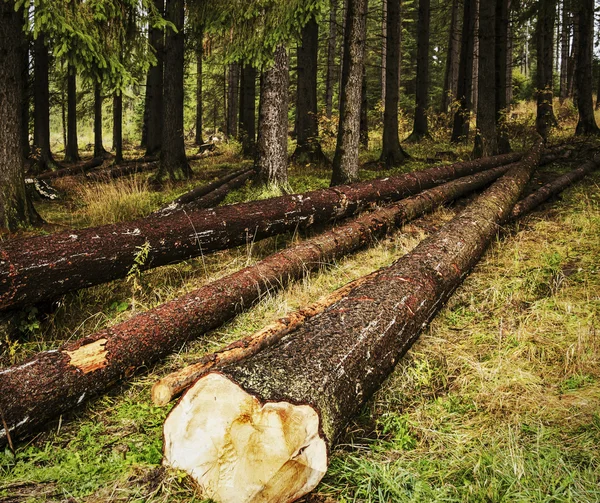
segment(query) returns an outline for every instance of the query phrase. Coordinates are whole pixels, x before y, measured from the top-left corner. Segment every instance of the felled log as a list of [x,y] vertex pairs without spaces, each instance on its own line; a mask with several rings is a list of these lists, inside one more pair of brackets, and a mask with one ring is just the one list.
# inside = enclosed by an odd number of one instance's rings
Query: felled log
[[92,172],[85,175],[88,180],[95,181],[102,181],[119,178],[125,176],[133,174],[145,172],[157,169],[160,161],[148,161],[150,162],[130,163],[116,165],[107,169]]
[[270,502],[291,502],[312,490],[325,474],[331,447],[345,426],[393,370],[395,365],[476,263],[496,234],[500,223],[505,221],[539,160],[541,141],[537,141],[530,153],[458,216],[408,254],[317,316],[308,321],[277,344],[233,365],[211,372],[197,381],[184,395],[169,415],[164,425],[164,463],[189,473],[208,497],[221,503]]
[[393,177],[293,195],[190,212],[179,211],[164,219],[153,216],[132,221],[7,242],[0,250],[0,310],[20,307],[55,298],[63,293],[125,277],[135,262],[141,248],[148,249],[147,259],[139,268],[144,270],[179,261],[215,251],[233,247],[316,223],[322,223],[349,216],[379,201],[397,200],[452,179],[510,162],[516,154],[507,155],[439,167]]
[[[188,341],[218,327],[261,298],[266,291],[279,289],[295,279],[365,245],[388,230],[447,201],[484,186],[502,174],[508,167],[499,167],[421,193],[390,208],[364,215],[344,225],[271,255],[258,263],[202,287],[182,297],[135,316],[124,322],[63,346],[56,350],[41,352],[19,365],[0,370],[0,410],[5,416],[13,440],[26,434],[105,389],[122,378],[176,350]],[[0,429],[0,444],[5,440],[6,432]]]
[[50,180],[67,176],[71,176],[75,175],[84,174],[93,169],[102,165],[105,159],[104,157],[100,156],[92,159],[83,164],[76,166],[67,167],[56,170],[44,172],[36,177],[39,180]]
[[34,200],[42,199],[49,200],[54,200],[59,199],[60,195],[58,191],[53,187],[45,180],[41,180],[37,178],[25,178],[25,185],[28,192],[30,196]]

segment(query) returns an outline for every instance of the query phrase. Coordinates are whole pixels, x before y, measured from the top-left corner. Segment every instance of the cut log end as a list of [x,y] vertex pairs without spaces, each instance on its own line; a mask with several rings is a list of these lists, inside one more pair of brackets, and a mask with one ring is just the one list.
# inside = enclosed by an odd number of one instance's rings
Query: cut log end
[[183,397],[169,415],[164,426],[164,463],[187,472],[200,487],[205,495],[220,503],[292,502],[314,489],[327,470],[327,446],[319,431],[319,414],[309,405],[296,405],[286,402],[261,402],[222,374],[210,373],[200,379]]

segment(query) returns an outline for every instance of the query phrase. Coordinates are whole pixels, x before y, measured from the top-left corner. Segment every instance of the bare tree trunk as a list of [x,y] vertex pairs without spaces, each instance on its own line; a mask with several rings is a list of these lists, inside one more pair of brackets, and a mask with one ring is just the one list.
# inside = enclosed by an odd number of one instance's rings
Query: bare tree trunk
[[554,30],[556,10],[556,0],[540,0],[538,11],[536,33],[537,63],[536,79],[537,99],[537,107],[536,128],[538,132],[546,142],[551,127],[556,123],[553,110],[553,64]]
[[358,178],[358,153],[360,130],[360,117],[366,30],[367,0],[348,0],[343,49],[342,82],[340,93],[340,119],[335,153],[333,163],[332,186],[351,182]]
[[71,64],[68,65],[67,88],[67,141],[65,153],[65,160],[73,162],[80,160],[78,149],[77,116],[77,91],[76,68]]
[[498,135],[498,153],[507,153],[511,151],[506,124],[506,116],[508,112],[507,93],[507,72],[509,25],[509,18],[510,0],[497,0],[496,7],[496,39],[495,43],[496,75],[496,119]]
[[325,95],[326,113],[327,118],[331,119],[333,111],[333,100],[334,88],[336,80],[336,74],[335,57],[336,49],[337,27],[337,14],[338,0],[330,0],[329,32],[328,41],[327,64],[326,87]]
[[513,52],[514,48],[513,37],[513,31],[510,19],[511,17],[512,0],[508,0],[508,17],[509,21],[508,26],[508,43],[506,67],[507,74],[506,75],[506,97],[507,111],[510,110],[513,98]]
[[[151,27],[149,44],[154,48],[157,61],[156,65],[149,68],[148,72],[147,81],[145,112],[147,116],[147,130],[146,155],[156,155],[161,148],[164,112],[163,93],[164,84],[165,38],[165,32],[161,29]],[[164,15],[164,0],[153,0],[155,7],[160,15]]]
[[[480,36],[479,37],[480,29],[480,16],[481,0],[473,0],[475,7],[476,16],[475,18],[474,33],[473,56],[473,66],[472,89],[472,98],[471,98],[473,110],[478,111],[479,97],[479,81],[480,83],[479,74]],[[486,0],[491,1],[493,0]]]
[[568,97],[568,67],[569,51],[570,29],[570,9],[569,0],[562,0],[562,18],[560,54],[561,54],[560,69],[560,88],[559,95],[561,103]]
[[[578,52],[580,48],[580,23],[579,10],[576,5],[573,9],[572,5],[572,27],[573,35],[572,40],[571,53],[568,61],[567,80],[567,93],[568,97],[575,98],[576,88],[575,82],[576,78],[577,66],[579,58]],[[569,0],[572,2],[576,0]]]
[[98,82],[94,84],[94,157],[102,157],[106,152],[103,145],[103,139],[102,108],[103,104],[102,87],[101,83]]
[[286,47],[281,45],[275,51],[275,60],[273,66],[264,72],[261,81],[257,151],[256,167],[257,175],[257,182],[263,185],[273,184],[285,190],[288,179],[288,157],[287,153],[288,121],[289,56]]
[[387,47],[387,0],[382,0],[382,32],[381,55],[381,100],[382,108],[384,108],[386,99],[386,69]]
[[363,71],[361,91],[361,98],[360,121],[360,145],[363,149],[368,150],[369,144],[368,110],[367,78],[366,65],[367,64],[363,64]]
[[196,48],[196,121],[195,142],[198,146],[204,144],[203,133],[203,37],[203,31],[202,27],[199,31]]
[[253,157],[256,152],[255,134],[256,96],[256,69],[250,64],[246,64],[242,67],[241,78],[240,107],[240,123],[239,127],[242,144],[242,152],[245,157]]
[[229,65],[227,93],[227,112],[226,135],[228,139],[237,139],[238,135],[238,118],[239,92],[240,68],[238,63],[232,63]]
[[113,97],[113,149],[115,152],[115,164],[121,163],[123,160],[123,138],[122,131],[123,109],[123,97],[121,92],[117,91]]
[[448,47],[443,90],[442,95],[442,100],[440,109],[442,113],[446,113],[457,96],[458,75],[460,43],[459,12],[459,0],[453,0],[451,8],[451,18],[448,39]]
[[430,0],[419,0],[417,28],[417,58],[416,81],[416,101],[413,130],[406,141],[413,142],[418,142],[422,139],[429,136],[428,127],[427,112],[429,101],[429,44],[430,22]]
[[45,42],[45,36],[40,33],[34,42],[34,140],[34,144],[40,151],[40,156],[38,170],[41,172],[53,168],[55,164],[50,145],[50,105],[49,82],[49,59],[48,48]]

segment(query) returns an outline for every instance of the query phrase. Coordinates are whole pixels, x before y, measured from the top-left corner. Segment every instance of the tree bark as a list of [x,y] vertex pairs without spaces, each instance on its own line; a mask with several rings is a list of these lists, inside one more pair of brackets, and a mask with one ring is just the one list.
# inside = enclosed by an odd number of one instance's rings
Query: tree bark
[[429,44],[430,10],[430,0],[419,0],[417,28],[417,58],[416,81],[416,101],[413,130],[406,141],[413,142],[419,142],[424,138],[429,137],[427,113],[429,102]]
[[117,91],[113,97],[113,149],[115,152],[115,158],[114,162],[117,164],[123,162],[123,140],[122,131],[123,109],[123,97],[121,92]]
[[368,151],[369,143],[368,109],[367,79],[366,64],[363,64],[363,73],[361,89],[361,100],[359,133],[360,139],[360,146]]
[[546,142],[551,127],[556,123],[553,110],[553,61],[554,33],[556,9],[556,0],[540,0],[538,10],[536,33],[537,63],[536,80],[537,109],[536,124],[536,128],[538,132]]
[[496,80],[495,84],[496,100],[496,120],[498,136],[498,153],[507,153],[511,151],[506,122],[506,118],[508,111],[507,92],[508,80],[507,65],[509,44],[508,40],[509,36],[509,22],[510,0],[497,0],[496,7],[496,17],[495,21],[496,25],[495,58],[495,72]]
[[[20,227],[39,223],[40,219],[27,196],[24,179],[24,167],[22,125],[22,110],[24,62],[23,53],[26,47],[26,38],[23,31],[22,16],[22,9],[16,12],[12,3],[2,2],[0,6],[0,18],[2,26],[0,33],[0,67],[2,71],[2,79],[0,79],[0,135],[0,233],[16,230]],[[3,253],[0,249],[0,258]]]
[[457,98],[459,101],[459,105],[454,115],[454,121],[451,139],[453,143],[463,142],[468,143],[470,118],[472,103],[471,99],[472,93],[473,53],[475,17],[476,13],[474,4],[475,0],[464,0],[460,60],[458,78]]
[[198,145],[204,145],[203,132],[203,44],[204,32],[202,27],[199,32],[197,41],[196,42],[196,116],[196,122],[195,143]]
[[[164,70],[165,50],[164,46],[165,34],[163,30],[158,28],[151,27],[149,37],[149,42],[155,52],[155,56],[157,61],[156,65],[149,68],[147,78],[147,83],[145,108],[145,112],[148,116],[147,127],[146,155],[156,155],[161,148],[164,111],[163,106]],[[164,0],[153,0],[155,8],[160,15],[164,15]]]
[[457,97],[459,57],[460,45],[459,8],[459,0],[453,0],[451,7],[451,18],[449,30],[448,48],[447,53],[442,100],[440,109],[442,113],[447,113],[451,105]]
[[239,127],[242,144],[242,154],[246,157],[254,157],[256,150],[256,130],[255,126],[256,104],[256,69],[250,64],[245,64],[242,69],[241,76],[240,109],[240,123]]
[[568,97],[575,98],[576,86],[575,82],[576,78],[578,59],[579,59],[580,37],[580,26],[579,9],[576,3],[574,7],[571,3],[577,0],[570,0],[570,5],[572,9],[572,30],[573,34],[570,57],[568,61],[567,78],[567,93]]
[[297,52],[297,92],[296,111],[297,125],[296,131],[297,146],[292,158],[301,163],[324,164],[330,163],[322,151],[319,139],[318,123],[317,94],[318,50],[319,41],[318,37],[319,29],[316,18],[313,15],[302,29],[300,45]]
[[[293,280],[301,278],[309,271],[318,270],[325,263],[331,262],[374,241],[402,223],[434,209],[442,202],[454,199],[488,184],[509,168],[504,166],[460,180],[421,194],[392,207],[369,214],[270,256],[255,264],[209,284],[180,298],[138,315],[122,323],[70,343],[56,350],[41,352],[21,364],[0,371],[0,386],[5,392],[0,395],[0,406],[14,440],[32,431],[54,417],[76,406],[86,398],[101,392],[126,375],[161,358],[196,337],[216,328],[261,298],[265,292],[281,288]],[[0,446],[5,440],[6,432],[0,429]]]
[[[23,84],[22,88],[21,111],[21,130],[23,151],[22,154],[25,160],[31,156],[31,147],[29,139],[30,99],[31,92],[30,77],[30,44],[29,37],[25,35],[22,53],[22,79]],[[29,10],[24,14],[29,15]]]
[[475,7],[474,41],[473,48],[473,66],[472,89],[472,96],[471,98],[473,110],[478,111],[479,89],[479,66],[480,44],[479,32],[480,28],[480,8],[481,0],[474,0],[473,4]]
[[163,97],[164,115],[162,127],[162,136],[160,156],[160,166],[155,179],[160,180],[166,173],[172,181],[176,179],[176,173],[180,173],[188,179],[192,173],[187,161],[184,140],[183,122],[184,102],[184,0],[169,0],[166,5],[166,19],[174,25],[178,33],[170,30],[166,33],[164,74],[169,77],[164,79],[163,88]]
[[334,88],[336,80],[336,72],[335,57],[336,49],[337,27],[337,14],[338,0],[330,0],[329,33],[328,39],[327,60],[326,89],[325,93],[326,115],[328,119],[331,119],[333,111],[333,100]]
[[579,120],[576,129],[576,135],[600,134],[600,130],[597,125],[595,119],[592,92],[592,69],[594,21],[594,0],[579,0],[578,6],[579,32],[577,57],[575,77],[576,94],[576,100],[579,113]]
[[569,0],[562,0],[562,18],[561,36],[560,38],[561,44],[560,79],[559,97],[561,104],[568,97],[568,67],[569,51],[570,29],[570,9]]
[[512,169],[449,223],[406,255],[317,316],[283,338],[281,342],[238,363],[208,374],[197,381],[167,417],[164,427],[164,460],[167,465],[187,471],[209,497],[223,503],[259,501],[292,501],[312,490],[325,473],[331,448],[349,421],[378,388],[481,257],[508,216],[539,158],[541,141],[523,162]]
[[386,89],[385,95],[382,152],[379,162],[383,163],[386,167],[396,166],[404,162],[409,157],[401,146],[399,139],[398,109],[399,101],[399,88],[401,37],[401,0],[387,0],[387,26],[386,30],[387,40],[385,85]]
[[494,57],[496,48],[496,2],[490,1],[481,1],[479,9],[479,52],[487,56],[478,58],[479,66],[478,76],[479,80],[477,108],[477,132],[474,153],[478,158],[498,154],[498,143],[496,119],[496,62]]
[[340,91],[340,115],[336,147],[333,163],[333,170],[331,184],[333,186],[351,182],[358,178],[358,153],[360,129],[360,115],[366,31],[367,0],[348,0],[344,34],[342,74],[342,79]]
[[[381,102],[382,109],[385,105],[386,93],[386,69],[387,47],[388,38],[387,35],[387,0],[382,0],[382,31],[381,35],[382,39],[381,48]],[[383,119],[384,112],[382,115],[382,121]]]
[[227,96],[227,114],[226,135],[228,139],[236,139],[238,136],[238,116],[239,94],[239,80],[240,76],[239,65],[238,63],[231,63],[229,66]]
[[167,218],[147,218],[128,222],[59,233],[6,243],[1,250],[0,273],[0,310],[35,304],[40,301],[53,299],[64,293],[124,277],[131,269],[140,247],[149,246],[148,257],[141,269],[152,268],[294,230],[299,226],[307,226],[349,216],[378,201],[396,200],[446,181],[518,160],[521,155],[516,153],[497,157],[438,167],[394,177],[337,188],[314,191],[299,195],[288,195],[272,199],[232,205],[189,213],[179,212]]
[[65,153],[65,161],[75,162],[80,160],[78,148],[77,117],[77,84],[76,69],[74,65],[68,63],[67,88],[67,141]]
[[287,182],[288,157],[287,152],[288,118],[289,56],[286,47],[281,45],[275,50],[273,66],[264,72],[261,81],[256,169],[257,173],[257,184],[268,185],[272,184],[284,189]]
[[94,157],[103,157],[106,152],[103,145],[102,109],[103,104],[102,87],[100,83],[95,83],[94,88]]

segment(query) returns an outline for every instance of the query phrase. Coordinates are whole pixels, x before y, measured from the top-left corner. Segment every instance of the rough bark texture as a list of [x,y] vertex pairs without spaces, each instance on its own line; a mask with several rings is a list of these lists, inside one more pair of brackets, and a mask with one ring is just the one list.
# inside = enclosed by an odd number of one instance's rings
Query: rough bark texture
[[377,201],[396,200],[446,181],[518,160],[521,154],[509,154],[504,156],[461,163],[353,185],[315,191],[299,195],[292,195],[189,213],[179,212],[166,219],[152,218],[73,231],[9,242],[0,251],[0,310],[33,304],[42,300],[50,300],[66,292],[124,277],[130,271],[140,246],[149,245],[148,259],[141,269],[152,268],[218,250],[229,248],[296,229],[300,225],[307,226],[351,215]]
[[487,56],[478,58],[479,69],[478,74],[479,83],[478,88],[477,115],[477,135],[475,141],[475,155],[485,157],[498,154],[498,144],[496,120],[496,66],[495,62],[496,38],[495,33],[496,1],[480,1],[479,16],[479,52]]
[[327,50],[327,63],[326,86],[325,95],[326,115],[329,120],[332,116],[333,108],[333,100],[334,88],[336,80],[336,74],[335,57],[336,49],[337,27],[337,14],[338,0],[330,0],[329,32]]
[[576,91],[576,75],[579,56],[580,44],[580,26],[581,26],[579,14],[578,2],[575,0],[570,0],[569,4],[572,10],[572,29],[573,35],[572,39],[571,52],[568,60],[567,79],[567,96],[574,98]]
[[[386,93],[386,70],[387,48],[387,0],[382,0],[382,31],[381,35],[382,39],[381,46],[381,100],[382,107],[385,105]],[[383,120],[383,114],[382,117]]]
[[[318,316],[309,320],[278,343],[238,363],[201,377],[179,403],[186,407],[195,407],[186,397],[195,397],[202,403],[206,398],[196,393],[207,381],[222,378],[257,399],[259,404],[308,406],[318,414],[318,433],[329,451],[349,421],[380,386],[412,344],[477,262],[498,231],[500,224],[505,221],[539,159],[542,144],[540,140],[522,163],[512,169],[447,225],[371,280],[364,283]],[[212,415],[211,422],[221,425],[222,429],[196,431],[196,416],[189,417],[190,423],[169,424],[180,416],[176,405],[165,423],[165,462],[190,472],[209,496],[221,493],[220,478],[204,470],[193,474],[194,467],[171,455],[178,451],[177,444],[183,441],[188,450],[197,449],[199,454],[220,445],[231,450],[233,441],[241,452],[246,441],[234,428],[218,422],[219,416]],[[279,474],[281,463],[273,473],[260,473],[264,486],[251,477],[244,481],[247,487],[258,486],[253,498],[240,498],[235,501],[292,501],[288,486],[298,498],[297,484],[274,483],[272,477]],[[262,429],[261,443],[252,444],[258,451],[253,454],[267,467],[268,459],[276,453],[272,446],[279,445],[267,429]],[[217,449],[211,455],[223,472],[237,471],[236,456]],[[295,475],[291,480],[303,479],[313,466],[295,466]],[[239,419],[258,427],[259,415],[244,418],[242,410]],[[224,396],[211,396],[216,411]],[[291,462],[301,455],[301,450],[289,453]],[[277,498],[262,497],[264,491],[271,496],[277,485]],[[219,498],[228,502],[235,499]]]
[[348,183],[357,179],[358,173],[358,153],[360,129],[360,118],[363,72],[366,35],[366,22],[367,0],[348,0],[345,29],[344,34],[342,73],[340,93],[340,115],[337,140],[333,163],[332,186]]
[[105,150],[103,144],[102,112],[103,100],[102,91],[102,87],[100,83],[95,83],[94,88],[94,157],[101,157],[105,154]]
[[[147,87],[145,109],[148,116],[147,125],[147,132],[146,155],[155,155],[160,151],[162,139],[163,117],[163,102],[164,54],[164,41],[165,33],[160,29],[151,27],[149,37],[150,45],[154,48],[157,64],[149,68],[147,79]],[[164,0],[154,0],[154,5],[157,11],[160,15],[164,15]]]
[[360,146],[367,150],[369,147],[369,137],[368,114],[368,99],[367,80],[366,63],[363,66],[363,73],[361,91],[360,125],[359,128]]
[[387,167],[399,165],[409,157],[401,147],[399,139],[398,109],[399,101],[399,87],[401,36],[401,0],[387,0],[387,25],[386,29],[387,41],[386,59],[385,92],[383,135],[382,151],[380,161]]
[[459,22],[459,0],[453,0],[451,8],[448,46],[443,90],[441,106],[441,112],[446,113],[457,96],[458,86],[459,56],[460,58],[460,40],[461,36]]
[[302,163],[328,164],[328,160],[324,155],[319,141],[317,99],[318,43],[319,26],[316,19],[313,15],[303,28],[301,35],[301,42],[297,52],[297,95],[296,108],[297,128],[296,132],[297,146],[292,158]]
[[198,146],[204,144],[203,133],[203,30],[201,29],[198,35],[198,39],[196,43],[196,102],[195,142]]
[[496,24],[495,56],[496,96],[496,119],[498,138],[498,153],[508,153],[511,149],[506,126],[506,116],[508,112],[507,90],[508,82],[507,64],[509,45],[509,18],[510,0],[497,0],[495,24]]
[[122,132],[123,110],[123,96],[121,92],[117,91],[113,97],[113,149],[115,152],[115,163],[119,163],[123,161],[123,137]]
[[166,35],[165,52],[164,75],[169,77],[164,79],[163,88],[163,97],[164,115],[162,127],[162,136],[160,156],[160,166],[156,179],[161,179],[164,174],[168,174],[169,178],[173,180],[176,178],[176,173],[181,173],[186,177],[191,176],[191,170],[187,161],[184,140],[184,127],[183,123],[184,105],[184,0],[169,0],[166,5],[166,19],[174,24],[178,31],[168,30]]
[[226,135],[227,139],[236,139],[238,135],[238,117],[239,93],[240,67],[238,63],[231,63],[229,66],[228,76],[227,97],[227,112]]
[[537,104],[536,129],[545,141],[547,139],[551,126],[555,124],[556,120],[554,116],[552,100],[553,98],[553,62],[554,32],[556,9],[556,0],[539,0],[536,34],[537,64],[536,78]]
[[[472,105],[472,109],[476,111],[478,110],[479,89],[479,66],[480,44],[479,32],[480,28],[480,8],[481,0],[473,0],[473,4],[475,9],[474,34],[473,51],[473,65],[472,88],[472,94],[471,99]],[[488,0],[491,2],[494,0]]]
[[258,183],[265,185],[273,184],[284,188],[287,181],[288,158],[287,151],[288,115],[289,57],[286,47],[282,45],[275,50],[275,58],[273,66],[264,72],[261,81],[257,151],[256,169]]
[[579,120],[576,129],[576,135],[600,134],[600,130],[595,121],[592,91],[592,60],[593,52],[594,0],[578,0],[579,33],[577,57],[575,77],[576,95],[576,100],[579,113]]
[[41,34],[34,40],[34,146],[38,148],[40,152],[38,171],[41,172],[51,168],[53,159],[50,147],[50,114],[49,81],[48,77],[49,67],[49,55],[44,36]]
[[0,7],[0,19],[2,27],[0,31],[0,67],[2,71],[2,78],[0,82],[0,137],[0,232],[15,230],[19,227],[37,223],[39,218],[27,196],[23,174],[24,168],[22,125],[23,58],[22,54],[26,46],[26,40],[22,27],[22,11],[15,12],[13,3],[1,2]]
[[247,157],[254,157],[256,150],[256,129],[255,125],[256,115],[256,69],[250,64],[246,64],[242,67],[241,78],[240,105],[240,122],[239,127],[242,146],[242,154]]
[[560,81],[559,96],[561,103],[567,98],[568,92],[568,66],[569,52],[570,30],[570,9],[568,0],[562,0],[561,4],[562,6],[562,15],[560,43],[561,58],[560,65]]
[[473,49],[475,17],[476,13],[474,3],[475,0],[464,0],[462,33],[461,40],[461,47],[458,79],[457,98],[459,101],[459,105],[454,115],[454,120],[451,141],[455,143],[468,141],[469,133],[469,126],[472,102],[471,103],[472,87],[473,59]]
[[[291,281],[373,241],[399,225],[448,201],[487,185],[510,168],[502,166],[425,192],[391,207],[368,214],[339,227],[270,256],[258,263],[205,286],[187,295],[134,317],[122,323],[66,345],[57,350],[42,352],[23,363],[0,371],[0,386],[5,392],[0,397],[0,406],[14,439],[25,434],[108,387],[117,380],[179,348],[188,341],[219,326],[262,297],[265,291],[281,288]],[[0,429],[0,446],[6,439],[6,432]]]
[[35,178],[39,180],[49,180],[69,176],[84,174],[100,166],[104,163],[104,157],[95,157],[81,165],[69,167],[59,169],[55,171],[49,171],[42,173]]
[[77,85],[76,68],[71,64],[68,65],[67,86],[67,142],[65,152],[65,160],[71,162],[80,161],[78,147],[77,118]]
[[427,111],[429,102],[429,38],[430,16],[430,0],[419,0],[417,28],[417,58],[416,81],[416,101],[413,130],[407,141],[417,142],[425,137],[429,136],[427,115]]

